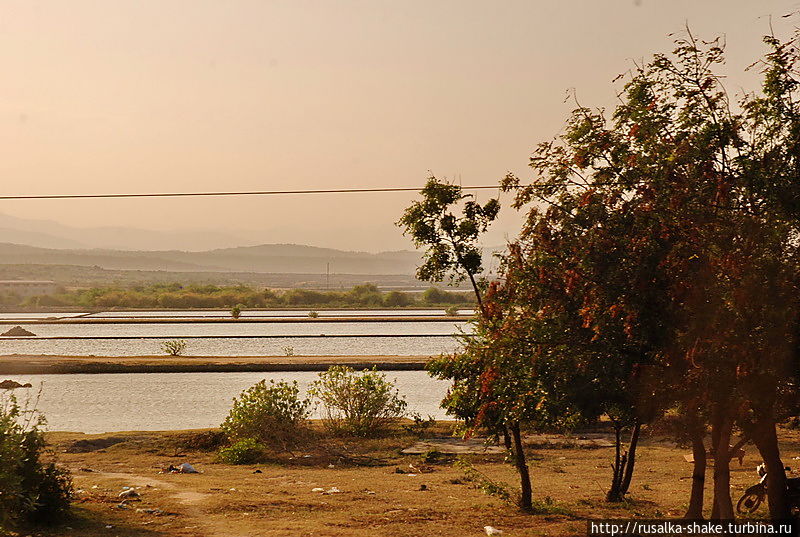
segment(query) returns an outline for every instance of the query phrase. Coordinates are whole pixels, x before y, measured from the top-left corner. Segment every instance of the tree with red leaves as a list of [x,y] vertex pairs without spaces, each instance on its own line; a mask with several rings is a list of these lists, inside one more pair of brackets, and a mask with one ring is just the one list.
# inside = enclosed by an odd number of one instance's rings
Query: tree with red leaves
[[[794,407],[797,393],[798,237],[800,230],[799,130],[796,80],[797,46],[767,38],[771,51],[763,61],[764,87],[762,94],[744,96],[736,113],[714,69],[724,60],[721,42],[700,43],[687,33],[670,56],[660,55],[632,72],[610,119],[603,111],[577,107],[560,139],[538,145],[530,161],[535,176],[528,185],[509,175],[502,184],[517,193],[515,206],[530,211],[517,248],[509,257],[505,285],[516,302],[509,309],[539,342],[535,373],[546,388],[550,381],[541,375],[563,360],[571,365],[554,369],[581,376],[592,401],[575,400],[585,412],[600,411],[619,423],[614,414],[623,409],[633,432],[627,453],[615,455],[609,500],[621,499],[629,486],[639,426],[670,405],[692,412],[694,446],[701,446],[707,425],[710,429],[715,462],[714,518],[733,519],[729,485],[730,442],[736,427],[756,444],[769,469],[769,509],[774,519],[788,516],[785,478],[774,425]],[[696,507],[703,487],[693,487],[692,505]]]

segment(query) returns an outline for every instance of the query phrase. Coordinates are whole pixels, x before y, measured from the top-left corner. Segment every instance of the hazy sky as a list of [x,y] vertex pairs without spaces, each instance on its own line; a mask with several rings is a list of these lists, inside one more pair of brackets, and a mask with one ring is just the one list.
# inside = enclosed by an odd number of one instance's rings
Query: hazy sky
[[[687,21],[699,37],[726,34],[731,89],[752,87],[753,79],[740,73],[764,50],[759,37],[769,30],[770,14],[776,33],[786,32],[793,20],[780,17],[800,7],[797,1],[737,0],[644,0],[412,1],[128,0],[64,1],[4,0],[0,6],[0,171],[3,194],[96,193],[163,191],[299,189],[418,186],[430,172],[470,184],[493,184],[510,170],[524,175],[533,144],[557,134],[571,105],[563,103],[565,91],[573,87],[584,105],[612,105],[617,87],[610,81],[637,59],[671,48],[670,32],[680,32]],[[409,246],[393,223],[412,197],[406,193],[227,199],[56,201],[0,201],[0,213],[55,220],[77,226],[119,225],[158,229],[200,228],[261,230],[264,243],[290,242],[375,251]],[[509,213],[487,241],[495,245],[516,232],[518,217]]]

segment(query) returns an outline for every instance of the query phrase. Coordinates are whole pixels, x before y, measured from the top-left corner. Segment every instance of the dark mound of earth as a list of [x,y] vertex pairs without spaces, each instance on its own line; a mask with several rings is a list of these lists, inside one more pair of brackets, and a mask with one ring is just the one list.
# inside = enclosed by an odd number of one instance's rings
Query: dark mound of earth
[[0,383],[0,389],[5,389],[7,390],[21,388],[31,388],[32,386],[30,383],[22,384],[12,380],[5,380]]
[[25,329],[20,326],[15,326],[0,335],[1,336],[13,336],[17,337],[26,336],[35,336],[35,334]]
[[87,453],[107,448],[114,445],[128,441],[128,438],[120,437],[108,437],[104,438],[98,438],[78,440],[72,443],[66,450],[67,453]]

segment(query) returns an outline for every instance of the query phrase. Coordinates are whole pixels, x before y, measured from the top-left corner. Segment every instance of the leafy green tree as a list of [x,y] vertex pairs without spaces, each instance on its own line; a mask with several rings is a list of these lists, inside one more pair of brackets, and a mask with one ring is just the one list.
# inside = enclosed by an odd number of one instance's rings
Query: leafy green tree
[[[482,251],[478,240],[499,213],[500,205],[496,199],[490,199],[483,206],[474,201],[471,195],[463,193],[461,187],[441,181],[431,176],[421,192],[422,198],[407,208],[398,223],[412,239],[418,248],[425,248],[424,261],[417,271],[418,279],[435,282],[444,280],[448,276],[453,284],[468,279],[474,292],[480,314],[475,324],[479,327],[489,321],[483,298],[483,286],[476,277],[482,272]],[[465,351],[431,360],[428,369],[435,377],[453,380],[454,385],[445,403],[453,413],[469,422],[478,407],[481,418],[474,423],[487,426],[494,434],[502,431],[507,448],[513,443],[514,457],[521,481],[521,507],[529,511],[532,505],[532,493],[519,422],[508,422],[506,413],[499,409],[504,401],[488,401],[478,404],[482,387],[476,380],[488,373],[484,352],[477,356],[470,352],[468,345]],[[431,288],[424,295],[422,299],[430,303],[438,290]],[[490,392],[484,392],[485,400]],[[462,210],[457,214],[459,205]]]
[[[478,241],[480,236],[497,216],[500,208],[497,199],[490,199],[483,206],[473,200],[472,194],[464,194],[460,186],[441,181],[431,175],[421,192],[422,198],[407,208],[398,223],[411,238],[417,247],[425,249],[424,261],[417,271],[417,277],[424,281],[441,281],[448,277],[454,283],[468,279],[474,291],[479,308],[483,309],[481,291],[477,277],[482,271],[482,252]],[[456,211],[461,206],[460,216]]]

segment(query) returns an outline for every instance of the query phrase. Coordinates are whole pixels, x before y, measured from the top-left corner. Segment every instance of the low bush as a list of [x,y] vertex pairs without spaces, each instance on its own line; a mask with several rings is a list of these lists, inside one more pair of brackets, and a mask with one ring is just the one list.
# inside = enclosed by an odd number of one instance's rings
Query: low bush
[[71,306],[83,308],[161,308],[176,309],[199,308],[224,308],[230,310],[233,317],[235,309],[285,307],[331,308],[342,307],[372,308],[377,307],[441,306],[455,304],[470,307],[474,306],[474,297],[471,292],[460,290],[447,291],[434,286],[421,294],[396,290],[385,292],[372,283],[357,285],[347,291],[301,289],[277,290],[250,287],[246,285],[230,285],[226,286],[172,283],[155,283],[147,285],[111,286],[64,290],[52,295],[28,297],[8,293],[0,294],[0,305],[32,307],[64,307]]
[[52,463],[45,463],[40,459],[45,449],[45,441],[41,429],[45,421],[32,410],[21,406],[13,395],[1,393],[0,401],[0,533],[25,524],[50,524],[60,521],[68,513],[72,488],[71,478],[68,472]]
[[459,307],[455,305],[451,305],[445,308],[445,314],[449,316],[455,316],[459,314]]
[[474,299],[470,293],[457,291],[449,292],[436,287],[431,287],[422,293],[422,302],[429,305],[444,304],[469,304],[473,303]]
[[307,420],[310,414],[310,401],[300,398],[297,383],[278,382],[262,380],[242,393],[239,397],[234,399],[233,406],[221,427],[228,438],[234,441],[246,439],[254,439],[268,446],[288,450],[307,429]]
[[407,403],[399,394],[393,382],[387,380],[384,374],[379,373],[374,369],[357,372],[348,367],[334,366],[319,375],[319,380],[315,381],[310,388],[309,393],[321,402],[323,413],[323,422],[328,429],[335,434],[365,437],[378,434],[383,431],[392,423],[403,417]]
[[383,304],[387,307],[406,307],[412,305],[414,301],[413,297],[407,293],[396,291],[391,291],[383,296]]
[[163,352],[171,356],[181,356],[184,352],[187,346],[186,341],[182,340],[170,340],[162,343],[162,348]]
[[255,438],[244,438],[235,442],[230,446],[220,449],[219,454],[220,460],[225,463],[235,465],[251,464],[259,462],[264,458],[264,448]]

